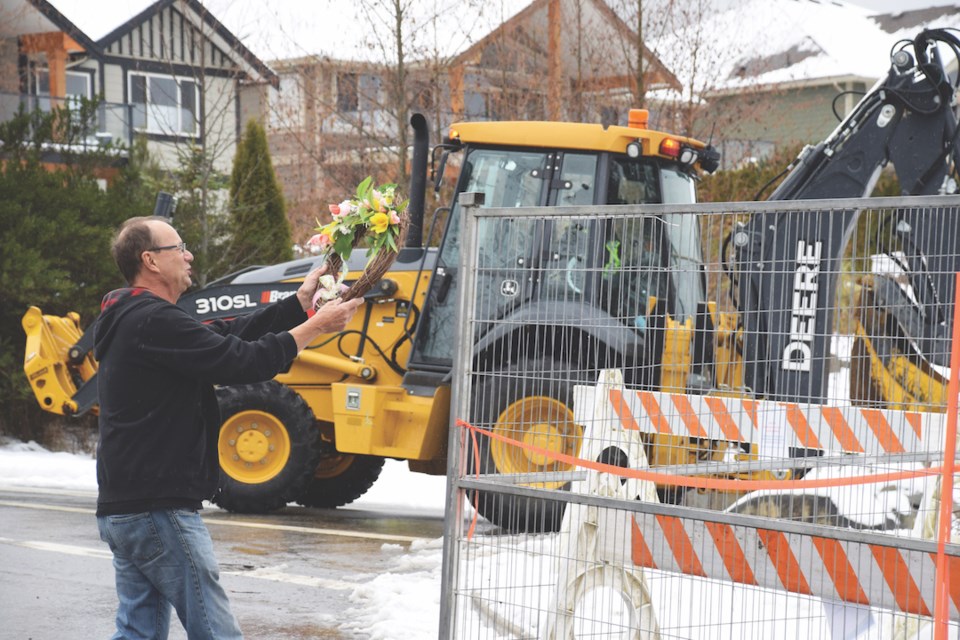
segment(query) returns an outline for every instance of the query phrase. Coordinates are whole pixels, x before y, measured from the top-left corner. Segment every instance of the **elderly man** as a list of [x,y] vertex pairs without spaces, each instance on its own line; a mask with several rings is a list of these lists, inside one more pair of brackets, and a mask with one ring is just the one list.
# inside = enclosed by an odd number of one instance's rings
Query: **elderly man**
[[97,471],[99,490],[97,517],[101,536],[113,552],[119,602],[115,638],[167,638],[172,605],[190,638],[230,639],[243,637],[221,584],[210,536],[198,513],[202,501],[215,495],[219,474],[217,443],[220,420],[213,384],[250,383],[269,379],[286,369],[297,354],[320,334],[343,330],[363,300],[331,301],[307,318],[322,268],[309,273],[296,295],[228,322],[200,323],[175,304],[191,283],[193,257],[175,229],[162,218],[140,217],[127,220],[117,232],[111,252],[129,286],[105,295],[95,333],[100,408]]

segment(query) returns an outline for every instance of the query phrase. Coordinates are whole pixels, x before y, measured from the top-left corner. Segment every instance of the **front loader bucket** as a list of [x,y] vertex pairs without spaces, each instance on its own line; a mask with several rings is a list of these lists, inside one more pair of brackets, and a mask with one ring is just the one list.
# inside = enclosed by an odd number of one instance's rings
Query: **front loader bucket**
[[[88,411],[96,403],[96,363],[91,355],[86,355],[76,364],[70,364],[70,350],[81,338],[83,334],[79,325],[79,315],[72,312],[65,317],[43,315],[39,308],[30,307],[23,317],[22,325],[26,335],[26,344],[24,360],[24,370],[39,404],[44,410],[62,415],[76,417]],[[92,393],[92,402],[83,400]]]

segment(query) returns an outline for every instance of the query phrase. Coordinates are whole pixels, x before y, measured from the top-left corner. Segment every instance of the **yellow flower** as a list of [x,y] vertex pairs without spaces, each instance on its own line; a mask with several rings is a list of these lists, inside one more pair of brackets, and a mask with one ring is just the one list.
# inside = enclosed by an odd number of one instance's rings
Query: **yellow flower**
[[373,230],[377,234],[382,234],[387,230],[390,224],[390,218],[388,214],[381,212],[373,215],[370,219],[370,224]]
[[321,229],[320,230],[320,235],[327,236],[332,240],[334,236],[337,226],[337,222],[335,221],[328,224]]

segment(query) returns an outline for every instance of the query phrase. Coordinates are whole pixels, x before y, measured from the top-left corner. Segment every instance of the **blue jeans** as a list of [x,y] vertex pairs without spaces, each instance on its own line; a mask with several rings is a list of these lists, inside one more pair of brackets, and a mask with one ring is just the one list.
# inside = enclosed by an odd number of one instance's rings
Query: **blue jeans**
[[101,537],[110,547],[116,572],[116,585],[119,601],[114,639],[165,640],[168,636],[171,606],[175,610],[190,640],[207,639],[227,640],[243,638],[238,624],[230,609],[228,599],[219,581],[219,571],[210,536],[199,514],[193,510],[171,509],[97,518]]

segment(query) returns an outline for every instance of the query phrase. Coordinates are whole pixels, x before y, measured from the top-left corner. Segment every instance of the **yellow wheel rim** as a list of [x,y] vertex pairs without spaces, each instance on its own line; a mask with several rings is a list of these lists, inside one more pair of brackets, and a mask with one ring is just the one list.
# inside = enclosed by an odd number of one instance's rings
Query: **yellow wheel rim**
[[350,467],[354,460],[353,454],[334,454],[336,455],[323,456],[315,472],[314,477],[318,479],[327,479],[337,477],[343,473]]
[[[553,459],[544,453],[534,451],[529,447],[535,447],[542,450],[576,456],[580,448],[583,432],[583,428],[575,423],[572,411],[562,402],[545,396],[530,396],[522,399],[508,406],[499,416],[492,430],[496,434],[522,442],[525,447],[517,447],[493,439],[491,443],[491,455],[498,472],[503,474],[570,471],[574,466]],[[527,486],[553,489],[563,487],[564,481],[528,483]]]
[[291,447],[289,435],[283,424],[274,416],[268,413],[254,410],[238,412],[227,419],[221,427],[218,445],[220,464],[224,472],[233,479],[243,483],[254,484],[266,482],[278,475],[286,465],[290,457]]

